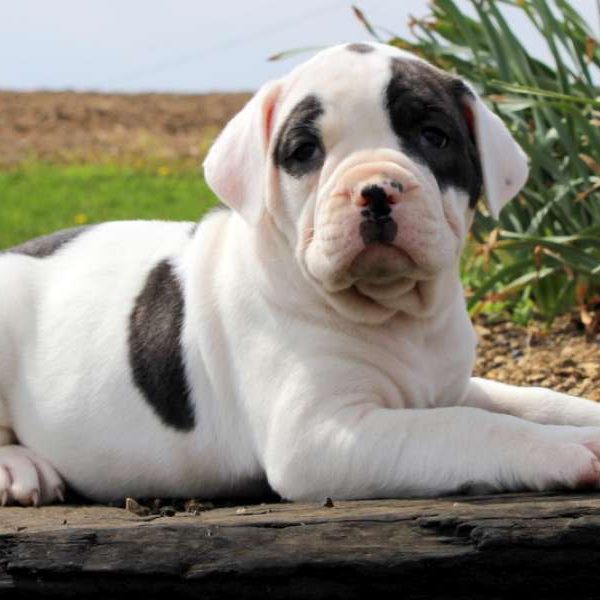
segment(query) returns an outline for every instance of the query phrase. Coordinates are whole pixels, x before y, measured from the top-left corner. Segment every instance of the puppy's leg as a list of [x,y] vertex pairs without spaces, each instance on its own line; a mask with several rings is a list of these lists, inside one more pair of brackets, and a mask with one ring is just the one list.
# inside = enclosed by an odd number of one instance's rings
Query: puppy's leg
[[15,377],[19,370],[19,357],[27,340],[32,339],[35,317],[32,300],[35,288],[34,284],[37,266],[34,259],[11,254],[0,256],[0,505],[16,503],[27,505],[36,505],[64,499],[64,484],[55,469],[44,459],[26,447],[17,444],[17,440],[13,430],[8,398],[16,384]]
[[520,387],[480,378],[471,378],[467,394],[460,405],[482,408],[490,411],[508,414],[539,423],[549,424],[600,427],[600,404],[589,400],[557,392],[541,387]]
[[390,409],[381,407],[381,403],[358,399],[328,400],[312,403],[307,411],[306,402],[281,402],[287,409],[276,411],[271,424],[264,460],[268,479],[272,487],[284,497],[295,500],[319,500],[326,496],[342,498],[359,498],[429,496],[473,490],[500,491],[541,490],[598,486],[600,476],[600,428],[542,425],[514,417],[468,407],[456,407],[425,409]]

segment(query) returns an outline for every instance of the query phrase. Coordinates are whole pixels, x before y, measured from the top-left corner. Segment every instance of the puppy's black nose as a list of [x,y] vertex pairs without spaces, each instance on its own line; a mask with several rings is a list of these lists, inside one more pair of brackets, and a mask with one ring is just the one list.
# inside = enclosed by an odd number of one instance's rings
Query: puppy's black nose
[[377,242],[388,243],[392,243],[397,233],[397,225],[390,215],[392,209],[390,205],[396,202],[386,191],[383,187],[373,184],[364,187],[361,191],[361,197],[365,207],[361,211],[363,219],[360,225],[359,231],[365,245]]
[[391,211],[391,200],[386,192],[381,186],[373,184],[365,187],[361,191],[361,196],[367,203],[365,207],[361,212],[362,216],[378,219],[378,218],[387,217]]

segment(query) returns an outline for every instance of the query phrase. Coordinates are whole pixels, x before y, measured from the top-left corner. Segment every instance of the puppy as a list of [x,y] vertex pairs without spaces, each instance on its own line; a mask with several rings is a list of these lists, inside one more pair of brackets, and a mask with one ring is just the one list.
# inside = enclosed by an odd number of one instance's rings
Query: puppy
[[459,257],[481,193],[494,216],[527,180],[527,159],[503,124],[465,82],[391,46],[367,43],[337,46],[320,53],[282,79],[267,83],[226,127],[205,159],[205,175],[210,186],[231,210],[214,210],[199,223],[116,222],[65,231],[7,250],[0,258],[0,502],[39,505],[63,499],[65,483],[97,502],[128,496],[218,496],[260,493],[268,485],[287,500],[435,495],[469,491],[539,490],[597,485],[599,473],[600,407],[592,402],[539,388],[520,388],[471,377],[476,344],[459,281]]

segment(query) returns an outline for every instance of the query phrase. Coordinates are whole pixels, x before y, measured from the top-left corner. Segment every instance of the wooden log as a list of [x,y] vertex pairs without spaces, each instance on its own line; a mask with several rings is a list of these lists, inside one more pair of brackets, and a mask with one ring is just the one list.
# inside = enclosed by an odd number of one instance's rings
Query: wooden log
[[2,508],[0,512],[0,598],[53,597],[106,597],[118,593],[141,593],[146,598],[243,598],[376,598],[399,597],[422,598],[504,598],[518,593],[547,598],[597,597],[600,583],[600,494],[515,494],[498,496],[462,497],[431,499],[334,502],[332,508],[316,504],[287,503],[265,504],[210,510],[196,515],[180,512],[171,517],[139,517],[122,509],[105,507],[57,506],[38,508]]

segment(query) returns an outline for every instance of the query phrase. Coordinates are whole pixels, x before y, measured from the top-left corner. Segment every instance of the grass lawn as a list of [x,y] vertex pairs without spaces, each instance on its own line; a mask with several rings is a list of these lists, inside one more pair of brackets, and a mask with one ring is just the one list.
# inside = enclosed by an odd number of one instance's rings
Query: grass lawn
[[78,166],[52,166],[38,164],[0,173],[0,249],[6,248],[37,236],[77,225],[113,220],[140,219],[196,220],[217,201],[204,181],[200,171],[174,171],[167,167],[155,169],[136,169],[127,167],[86,165]]

